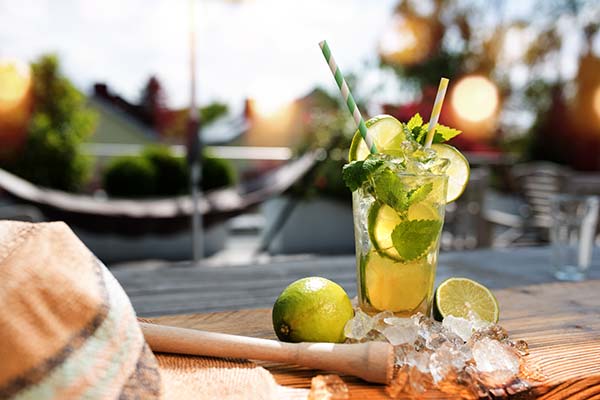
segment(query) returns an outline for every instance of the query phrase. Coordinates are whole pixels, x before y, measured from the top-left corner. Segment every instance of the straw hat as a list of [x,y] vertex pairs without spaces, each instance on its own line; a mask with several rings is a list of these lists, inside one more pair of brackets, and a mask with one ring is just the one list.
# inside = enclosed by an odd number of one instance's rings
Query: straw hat
[[145,341],[128,297],[108,270],[63,223],[34,224],[0,221],[0,361],[0,398],[31,399],[187,399],[273,399],[306,396],[278,386],[269,372],[247,361],[226,360],[170,355],[154,355]]

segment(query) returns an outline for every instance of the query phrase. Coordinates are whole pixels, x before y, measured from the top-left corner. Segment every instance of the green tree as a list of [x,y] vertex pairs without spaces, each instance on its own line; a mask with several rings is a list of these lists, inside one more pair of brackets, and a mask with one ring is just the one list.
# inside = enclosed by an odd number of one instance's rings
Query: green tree
[[88,177],[91,163],[80,151],[80,143],[94,131],[97,116],[85,106],[85,96],[61,73],[58,58],[54,55],[42,55],[32,66],[34,89],[34,112],[28,128],[28,136],[22,153],[4,167],[27,180],[38,185],[69,191],[78,191]]
[[226,104],[218,102],[214,102],[199,108],[199,112],[200,120],[203,125],[208,125],[228,113],[228,107]]

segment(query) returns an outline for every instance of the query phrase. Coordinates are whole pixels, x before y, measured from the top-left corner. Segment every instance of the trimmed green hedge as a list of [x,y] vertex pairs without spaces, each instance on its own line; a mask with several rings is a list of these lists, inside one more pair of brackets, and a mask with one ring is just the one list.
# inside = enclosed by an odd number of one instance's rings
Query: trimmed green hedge
[[[115,197],[139,198],[146,197],[164,197],[185,194],[189,192],[189,174],[185,159],[175,156],[167,146],[152,145],[145,148],[140,157],[119,157],[112,160],[106,168],[103,175],[103,186],[108,195]],[[202,165],[203,169],[202,189],[206,191],[233,185],[236,181],[236,175],[233,165],[229,161],[205,154]]]
[[202,164],[202,190],[206,191],[232,185],[237,181],[236,171],[230,161],[210,155],[205,152]]
[[156,171],[153,165],[148,159],[139,157],[120,157],[113,160],[106,169],[103,179],[103,184],[107,193],[112,196],[121,197],[138,198],[152,196],[156,193]]
[[183,194],[187,192],[189,183],[187,165],[186,167],[185,159],[176,157],[172,153],[168,147],[155,145],[146,147],[142,154],[142,158],[148,160],[154,169],[154,177],[156,181],[156,189],[154,194],[158,196],[173,196]]

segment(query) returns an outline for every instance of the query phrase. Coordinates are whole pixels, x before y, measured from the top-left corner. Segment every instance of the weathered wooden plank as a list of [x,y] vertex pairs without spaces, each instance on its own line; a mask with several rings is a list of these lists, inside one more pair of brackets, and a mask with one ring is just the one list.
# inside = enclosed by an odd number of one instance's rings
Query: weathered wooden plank
[[[600,313],[598,309],[600,302],[600,280],[577,283],[556,283],[506,289],[495,291],[501,306],[501,324],[508,329],[512,337],[529,341],[531,353],[527,358],[530,368],[544,377],[542,381],[531,381],[532,388],[525,397],[556,400],[563,399],[592,399],[600,397]],[[269,309],[260,309],[189,315],[167,316],[153,319],[162,324],[258,337],[275,338],[272,328]],[[271,371],[279,384],[304,388],[310,387],[310,379],[318,371],[270,363],[260,363]],[[350,388],[352,399],[387,399],[382,386],[368,384],[351,377],[343,377]],[[422,398],[448,398],[442,393],[428,393]]]
[[[126,291],[139,315],[144,316],[190,312],[203,312],[245,308],[270,307],[281,290],[294,280],[308,276],[321,276],[334,280],[343,286],[350,296],[356,296],[355,261],[353,256],[296,257],[289,261],[277,261],[265,264],[214,267],[192,266],[181,263],[172,264],[160,263],[149,266],[114,268],[112,271]],[[553,282],[550,247],[496,250],[480,250],[468,252],[450,252],[441,254],[437,274],[437,283],[451,276],[466,276],[481,282],[492,289],[540,283]],[[590,273],[591,277],[600,279],[600,249],[596,249]]]

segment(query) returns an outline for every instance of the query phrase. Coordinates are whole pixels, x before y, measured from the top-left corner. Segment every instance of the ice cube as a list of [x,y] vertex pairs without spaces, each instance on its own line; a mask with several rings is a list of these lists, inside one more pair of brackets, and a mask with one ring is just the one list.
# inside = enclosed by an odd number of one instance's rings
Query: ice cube
[[427,350],[419,351],[414,351],[414,350],[406,354],[405,363],[415,368],[424,373],[429,373],[430,371],[429,365],[432,352]]
[[379,317],[379,324],[374,328],[381,332],[390,343],[395,346],[406,343],[413,344],[418,337],[418,330],[419,328],[411,318],[403,318],[395,317],[392,312],[387,314],[381,313],[375,317]]
[[488,337],[486,337],[473,343],[472,352],[476,365],[476,369],[481,372],[486,372],[490,373],[494,372],[505,371],[509,372],[514,375],[518,374],[520,365],[518,355],[505,345]]
[[465,366],[465,364],[470,358],[471,353],[467,349],[462,347],[458,348],[448,341],[439,347],[430,357],[429,367],[433,380],[436,384],[446,378],[449,374],[461,371]]
[[409,366],[405,365],[397,369],[393,378],[389,385],[386,388],[386,392],[390,398],[396,398],[400,395],[405,392],[405,388],[407,385],[409,377],[408,374]]
[[413,344],[418,337],[418,328],[413,325],[409,326],[388,326],[381,331],[381,332],[389,343],[395,346],[402,344]]
[[357,309],[353,318],[349,320],[346,324],[344,329],[344,333],[347,338],[357,340],[359,341],[367,337],[368,333],[373,329],[373,321],[371,317],[359,309]]
[[450,315],[449,315],[444,318],[442,323],[443,327],[448,330],[448,331],[457,335],[464,341],[469,340],[474,331],[487,327],[489,324],[479,319],[467,319]]
[[445,174],[450,164],[450,160],[443,158],[437,158],[428,162],[427,165],[428,170],[433,174]]
[[477,330],[472,336],[471,339],[472,341],[476,341],[480,340],[484,338],[488,338],[502,342],[508,340],[509,336],[507,331],[499,325],[492,324],[487,327],[482,329]]
[[380,332],[382,332],[385,328],[389,326],[385,321],[386,319],[390,318],[394,318],[394,316],[393,312],[389,311],[384,311],[377,314],[372,317],[373,323],[373,327]]
[[515,348],[515,350],[520,354],[518,355],[524,356],[529,354],[529,349],[528,344],[526,341],[522,340],[518,340],[513,342],[512,341],[510,342],[511,346]]
[[410,389],[405,392],[412,397],[410,398],[420,398],[421,396],[427,389],[432,388],[431,376],[429,373],[425,373],[416,368],[410,368],[408,372],[409,376],[408,383],[409,381],[408,389]]
[[307,400],[344,400],[349,399],[349,393],[348,388],[344,381],[337,375],[330,374],[332,375],[318,375],[311,380],[311,389]]
[[[492,325],[480,319],[473,314],[466,318],[452,317],[440,323],[419,313],[408,319],[404,318],[390,317],[383,318],[384,328],[382,332],[389,342],[404,342],[394,347],[398,374],[395,383],[388,388],[388,393],[394,397],[411,396],[419,398],[424,390],[435,389],[459,398],[474,398],[481,394],[482,387],[501,387],[515,378],[520,370],[520,356],[522,351],[526,351],[526,343],[510,341],[506,330],[497,325]],[[405,341],[409,332],[414,332],[417,338],[410,344]],[[372,330],[370,335],[379,331]]]

